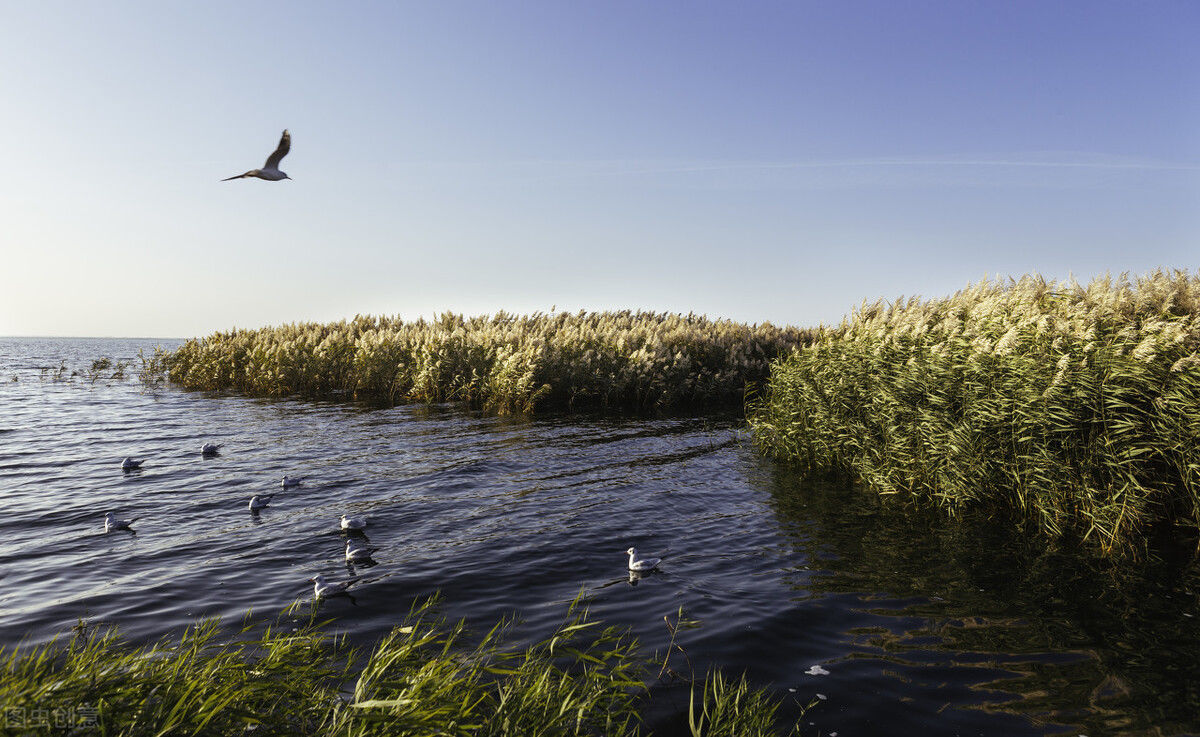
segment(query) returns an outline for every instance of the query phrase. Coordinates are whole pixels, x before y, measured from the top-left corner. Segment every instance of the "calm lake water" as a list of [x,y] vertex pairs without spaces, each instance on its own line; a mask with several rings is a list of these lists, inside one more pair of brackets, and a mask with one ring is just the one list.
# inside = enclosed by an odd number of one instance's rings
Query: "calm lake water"
[[[267,618],[311,594],[308,576],[347,577],[337,520],[341,513],[368,514],[377,565],[361,569],[355,599],[330,599],[320,608],[355,640],[366,645],[390,629],[416,601],[440,591],[444,614],[488,626],[504,615],[520,616],[519,637],[539,638],[562,620],[568,603],[582,591],[596,616],[631,629],[648,652],[665,649],[670,636],[662,618],[682,611],[701,626],[680,631],[680,642],[700,672],[710,664],[741,671],[792,703],[820,702],[803,717],[805,734],[882,735],[1200,734],[1200,581],[1190,560],[1149,565],[1117,574],[1078,557],[1037,548],[997,525],[946,520],[889,506],[850,487],[808,484],[758,455],[735,417],[645,419],[560,415],[527,420],[480,416],[449,407],[384,409],[289,400],[259,400],[167,389],[148,391],[136,380],[89,379],[85,370],[98,355],[127,360],[165,340],[0,339],[0,496],[8,509],[0,520],[0,645],[45,641],[84,617],[117,625],[132,641],[156,640],[203,616],[241,617],[248,608]],[[630,585],[624,551],[629,545],[665,559],[660,571]],[[687,707],[685,688],[656,685],[651,725]],[[277,492],[283,474],[305,476],[301,487],[277,494],[270,508],[253,517],[246,506],[251,494]],[[111,510],[119,517],[140,517],[133,533],[103,534],[103,514]],[[117,464],[126,454],[147,459],[141,472],[123,473]],[[226,443],[218,458],[200,457],[206,441]],[[818,663],[829,675],[805,674]]]

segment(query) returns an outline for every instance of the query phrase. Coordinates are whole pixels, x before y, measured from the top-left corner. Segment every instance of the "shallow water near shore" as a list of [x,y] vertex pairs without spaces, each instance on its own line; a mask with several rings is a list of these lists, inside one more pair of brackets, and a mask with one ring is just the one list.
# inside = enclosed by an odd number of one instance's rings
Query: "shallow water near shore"
[[[951,521],[894,507],[844,485],[807,483],[757,454],[738,418],[727,416],[648,418],[555,415],[526,420],[483,416],[448,407],[373,407],[194,393],[84,375],[96,356],[129,359],[163,341],[96,339],[0,339],[0,495],[8,509],[0,519],[0,644],[46,641],[83,617],[117,625],[130,640],[151,641],[207,615],[239,621],[248,608],[266,619],[312,592],[308,576],[361,577],[353,597],[323,602],[320,613],[357,643],[368,645],[388,631],[417,600],[441,591],[441,612],[488,628],[500,617],[519,616],[518,638],[547,635],[581,591],[595,616],[630,629],[648,652],[666,649],[670,635],[663,616],[699,621],[677,638],[699,675],[711,664],[748,675],[792,704],[819,702],[803,718],[805,734],[884,735],[1200,734],[1200,578],[1190,560],[1172,560],[1118,573],[1068,553],[1048,551],[995,523]],[[376,564],[347,570],[336,520],[342,512],[367,515]],[[686,689],[659,686],[648,720],[655,727],[687,706]],[[664,558],[661,570],[631,582],[625,570],[625,548]],[[103,534],[103,512],[138,518],[134,533]],[[245,508],[251,494],[277,493],[269,508],[254,516]],[[146,459],[142,470],[123,474],[118,464],[125,455]],[[278,482],[284,474],[304,476],[303,486],[283,491]],[[204,442],[225,443],[218,457],[201,457]]]

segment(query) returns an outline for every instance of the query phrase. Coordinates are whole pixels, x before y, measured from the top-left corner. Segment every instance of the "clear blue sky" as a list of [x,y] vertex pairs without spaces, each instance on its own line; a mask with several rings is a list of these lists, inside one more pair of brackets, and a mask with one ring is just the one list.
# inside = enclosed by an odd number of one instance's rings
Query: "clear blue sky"
[[[981,277],[1038,271],[1052,277],[1197,266],[1200,231],[1200,2],[747,2],[91,3],[38,1],[0,5],[0,334],[188,337],[225,328],[379,314],[645,308],[806,325],[835,320],[864,298],[945,294]],[[294,144],[282,167],[295,181],[218,180],[261,165],[286,126]]]

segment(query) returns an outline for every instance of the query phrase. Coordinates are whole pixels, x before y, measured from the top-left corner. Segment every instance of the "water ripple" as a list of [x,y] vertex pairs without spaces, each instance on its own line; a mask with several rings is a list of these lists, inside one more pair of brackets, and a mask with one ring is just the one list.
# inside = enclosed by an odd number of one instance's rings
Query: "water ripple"
[[[1144,610],[1119,599],[1142,632],[1155,632],[1159,662],[1132,667],[1116,643],[1147,638],[1090,606],[1060,607],[1069,576],[1039,574],[1040,558],[1012,554],[1014,542],[989,528],[972,532],[881,509],[870,497],[843,488],[813,490],[757,457],[732,418],[635,419],[553,416],[534,421],[479,416],[448,407],[368,408],[330,403],[262,400],[164,390],[147,392],[135,381],[54,380],[60,361],[82,370],[98,355],[129,359],[154,341],[0,340],[0,373],[20,380],[0,383],[0,491],[11,513],[0,516],[0,643],[43,642],[84,616],[119,625],[132,640],[153,640],[204,615],[239,617],[249,608],[268,616],[310,594],[309,575],[364,576],[355,599],[332,599],[322,607],[353,638],[367,644],[386,632],[414,601],[440,591],[444,614],[489,626],[501,616],[520,615],[520,636],[545,635],[581,590],[595,614],[631,629],[650,651],[664,651],[670,635],[662,619],[682,610],[701,626],[680,631],[680,641],[697,669],[712,663],[742,671],[785,696],[807,703],[818,691],[828,698],[806,718],[817,729],[852,734],[1046,734],[1066,726],[1099,734],[1111,720],[1112,702],[1094,703],[1102,684],[1128,684],[1129,728],[1198,729],[1200,718],[1155,669],[1197,680],[1196,629],[1182,614],[1197,611],[1195,575],[1172,577],[1150,600],[1171,604]],[[337,520],[342,513],[366,514],[377,565],[347,567]],[[623,551],[631,545],[666,560],[660,571],[629,583]],[[110,510],[122,518],[138,517],[134,533],[102,533],[103,512]],[[245,508],[251,494],[275,493],[271,506],[254,516]],[[128,455],[146,459],[143,470],[123,474],[118,461]],[[283,491],[278,483],[284,474],[304,476],[304,485]],[[201,457],[204,442],[225,443],[219,456]],[[1111,603],[1121,597],[1104,589],[1083,598]],[[677,686],[656,685],[666,703],[679,698]],[[806,675],[819,662],[830,675]]]

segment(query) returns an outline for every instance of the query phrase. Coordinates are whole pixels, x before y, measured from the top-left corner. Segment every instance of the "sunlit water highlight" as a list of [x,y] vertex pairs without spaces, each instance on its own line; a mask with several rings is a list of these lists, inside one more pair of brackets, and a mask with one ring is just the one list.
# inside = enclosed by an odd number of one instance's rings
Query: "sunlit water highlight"
[[[526,420],[480,416],[447,407],[371,408],[351,405],[251,399],[145,388],[134,380],[88,379],[86,369],[98,355],[128,359],[159,341],[0,339],[0,573],[0,643],[43,642],[84,616],[116,625],[132,640],[153,640],[203,616],[275,615],[294,600],[311,597],[310,575],[362,576],[354,599],[331,599],[321,609],[355,640],[366,645],[390,629],[415,601],[440,590],[444,614],[488,626],[502,616],[519,615],[518,635],[534,638],[549,632],[581,589],[598,617],[630,628],[649,651],[665,649],[670,636],[662,618],[682,611],[701,626],[680,631],[679,640],[699,673],[712,663],[748,675],[792,702],[822,701],[803,718],[808,734],[871,735],[1180,734],[1200,732],[1200,610],[1195,569],[1183,564],[1147,566],[1121,579],[1072,556],[1039,551],[1004,530],[888,508],[854,489],[805,484],[757,455],[734,417],[644,419],[565,415]],[[376,565],[347,569],[338,519],[343,513],[367,516]],[[665,558],[660,571],[630,582],[625,551]],[[656,687],[659,717],[687,705],[680,687]],[[102,533],[105,511],[138,519],[135,533]],[[253,516],[246,504],[255,493],[277,493],[269,508]],[[118,463],[126,455],[147,459],[141,472],[123,473]],[[200,449],[206,441],[226,443],[219,457],[203,458]],[[307,478],[297,489],[279,489],[284,474]]]

